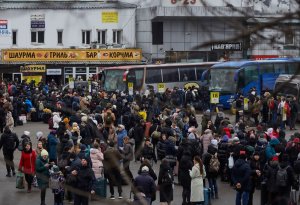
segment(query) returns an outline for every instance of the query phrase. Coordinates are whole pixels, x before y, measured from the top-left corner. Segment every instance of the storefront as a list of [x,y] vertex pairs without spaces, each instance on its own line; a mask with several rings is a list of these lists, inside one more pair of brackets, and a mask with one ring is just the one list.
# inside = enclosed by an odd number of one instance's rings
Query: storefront
[[68,82],[68,78],[72,77],[77,80],[87,80],[91,77],[96,76],[100,67],[102,68],[108,66],[131,64],[141,64],[142,54],[141,49],[61,49],[57,50],[51,49],[3,49],[1,52],[2,56],[0,64],[0,71],[2,79],[11,80],[18,80],[18,81],[26,79],[30,81],[31,80],[47,82],[54,81],[60,84],[64,84]]

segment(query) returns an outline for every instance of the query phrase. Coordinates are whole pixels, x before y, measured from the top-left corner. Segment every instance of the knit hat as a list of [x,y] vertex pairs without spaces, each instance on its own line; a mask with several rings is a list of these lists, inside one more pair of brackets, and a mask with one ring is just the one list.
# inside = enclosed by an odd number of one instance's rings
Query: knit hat
[[87,150],[85,149],[87,148],[86,145],[82,144],[80,146],[81,151]]
[[222,142],[228,142],[229,138],[227,135],[224,135],[222,138]]
[[125,126],[121,124],[120,124],[117,126],[123,130],[125,129]]
[[24,135],[25,135],[29,136],[30,134],[30,132],[28,131],[24,131]]
[[240,141],[238,137],[234,137],[233,140],[233,142],[239,142]]
[[43,136],[43,132],[39,131],[36,133],[36,137],[38,140]]
[[41,152],[41,156],[48,156],[48,154],[47,150],[43,149]]
[[218,145],[218,141],[216,139],[212,139],[211,142],[212,145],[217,146]]
[[87,116],[82,116],[81,119],[82,122],[87,122],[88,118]]
[[147,166],[143,166],[141,170],[143,172],[149,172],[149,168]]

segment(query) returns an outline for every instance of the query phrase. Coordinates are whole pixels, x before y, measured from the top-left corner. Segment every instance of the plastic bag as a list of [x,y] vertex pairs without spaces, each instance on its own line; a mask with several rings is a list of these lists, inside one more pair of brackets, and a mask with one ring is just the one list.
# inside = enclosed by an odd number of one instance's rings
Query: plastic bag
[[231,170],[232,169],[234,165],[234,161],[232,156],[231,155],[228,159],[228,166]]
[[24,189],[25,188],[24,183],[24,174],[22,172],[18,172],[16,178],[16,188],[19,189]]
[[33,179],[32,186],[37,188],[38,186],[38,184],[37,179],[36,174]]

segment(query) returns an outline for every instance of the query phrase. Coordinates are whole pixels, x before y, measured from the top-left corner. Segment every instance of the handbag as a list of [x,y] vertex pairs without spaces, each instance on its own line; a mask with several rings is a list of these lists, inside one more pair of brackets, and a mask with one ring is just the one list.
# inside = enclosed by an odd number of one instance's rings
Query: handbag
[[38,187],[38,184],[36,175],[35,175],[32,182],[32,186],[36,188]]
[[16,176],[16,188],[19,189],[24,189],[25,188],[24,183],[24,174],[22,172],[18,172]]
[[232,169],[234,165],[234,161],[232,156],[231,155],[228,159],[228,166],[231,170]]

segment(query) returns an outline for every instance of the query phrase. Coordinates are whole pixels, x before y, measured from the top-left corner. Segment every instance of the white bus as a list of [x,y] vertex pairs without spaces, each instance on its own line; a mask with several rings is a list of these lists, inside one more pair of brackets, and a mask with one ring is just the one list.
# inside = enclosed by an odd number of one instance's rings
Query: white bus
[[143,91],[149,88],[158,91],[162,92],[168,88],[173,89],[176,85],[176,87],[181,88],[191,85],[198,86],[201,84],[201,76],[204,71],[218,62],[201,62],[199,63],[184,63],[162,64],[140,65],[131,65],[111,67],[106,67],[102,68],[103,89],[107,91],[113,91],[117,90],[122,91],[128,91],[130,88],[134,91]]

